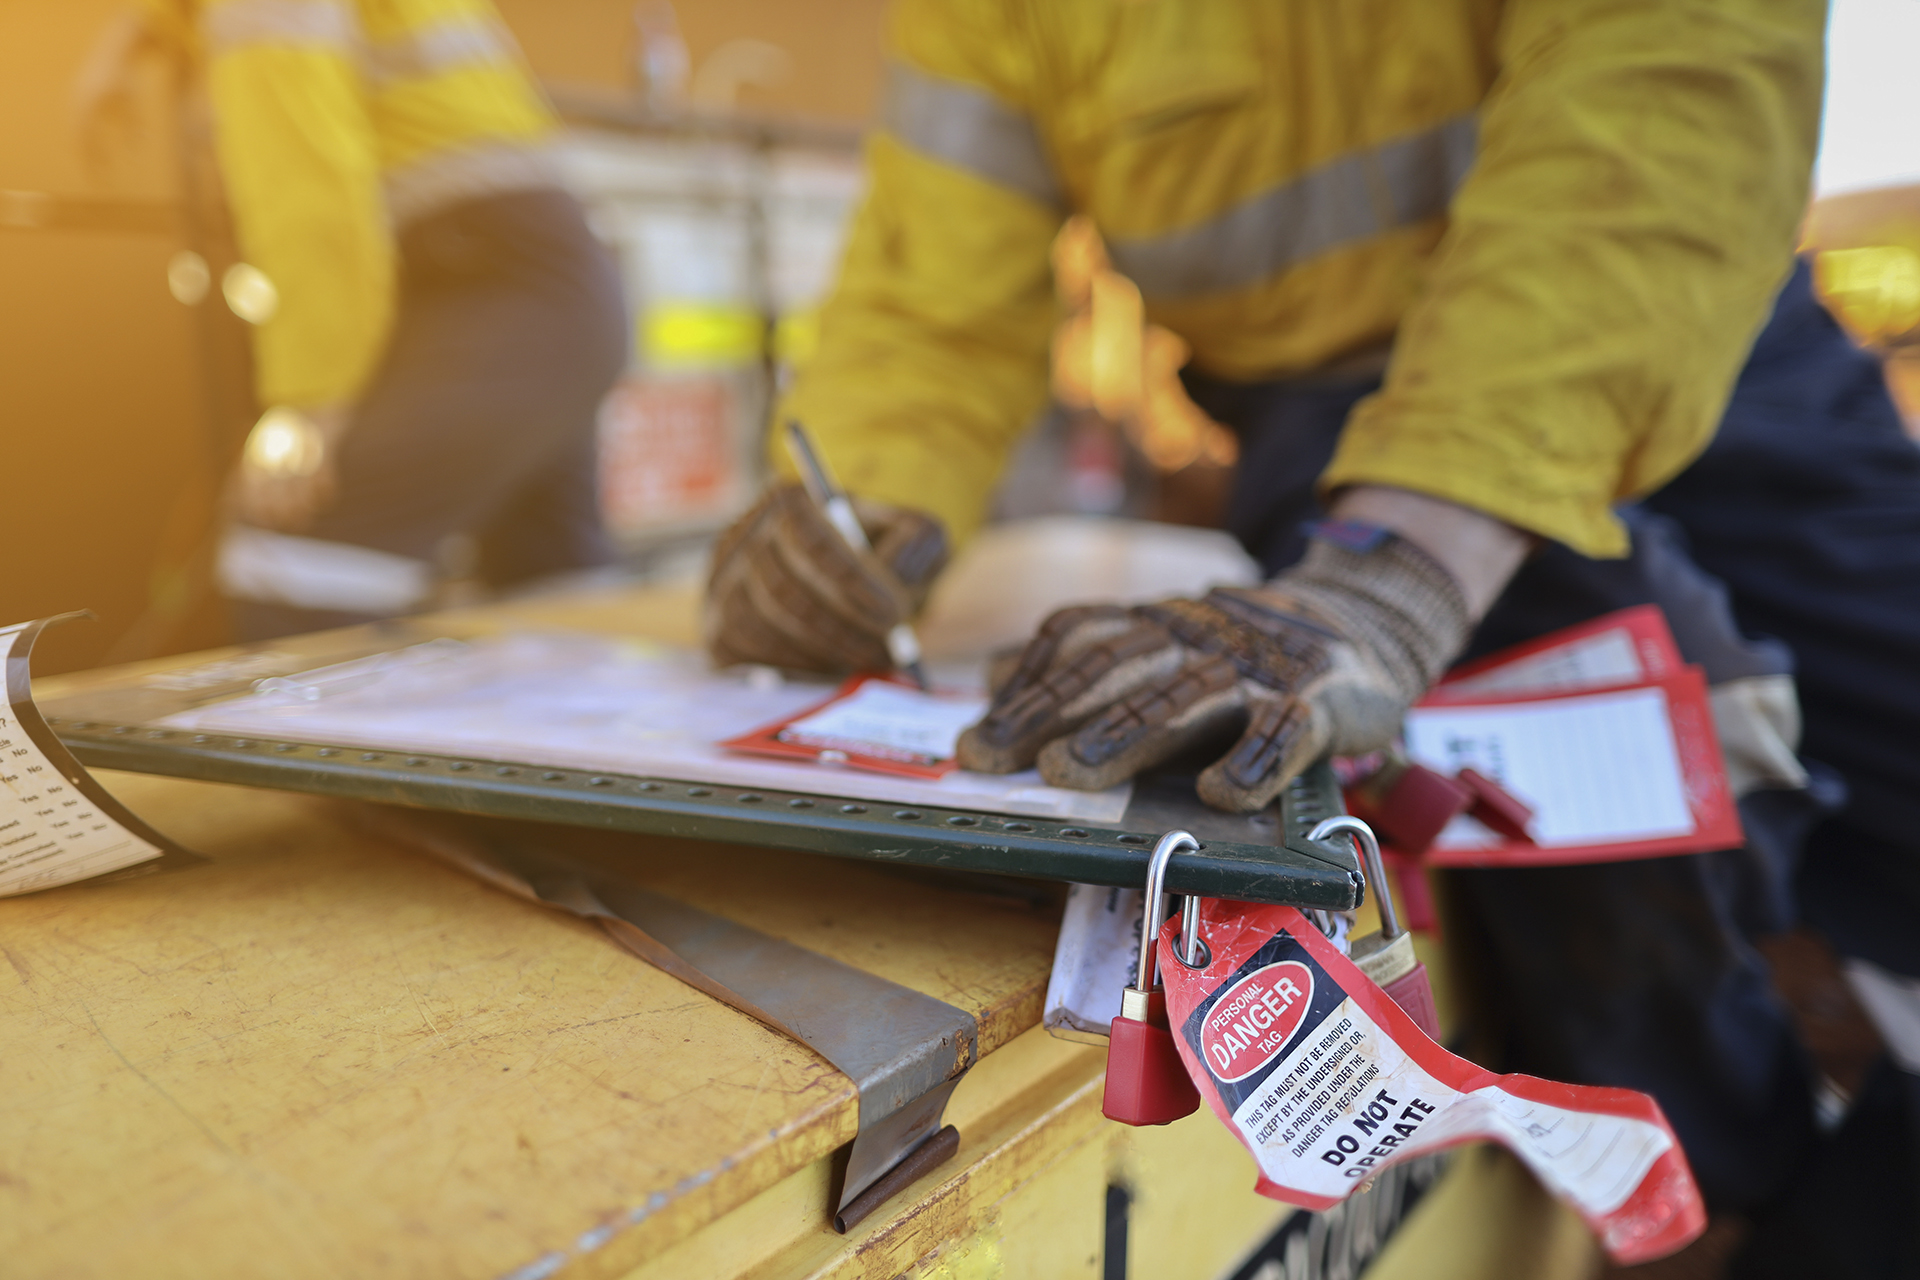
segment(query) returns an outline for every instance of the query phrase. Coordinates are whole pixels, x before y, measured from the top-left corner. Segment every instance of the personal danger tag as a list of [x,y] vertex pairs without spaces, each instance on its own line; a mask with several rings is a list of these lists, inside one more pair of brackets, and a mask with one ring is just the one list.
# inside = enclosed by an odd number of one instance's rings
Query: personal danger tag
[[1513,1151],[1548,1189],[1579,1211],[1616,1263],[1631,1264],[1665,1256],[1697,1237],[1705,1227],[1705,1209],[1678,1143],[1654,1099],[1630,1090],[1565,1085],[1522,1075],[1497,1075],[1451,1054],[1430,1040],[1401,1009],[1293,908],[1209,900],[1201,908],[1201,935],[1211,952],[1208,967],[1190,970],[1175,957],[1180,918],[1170,919],[1159,937],[1160,966],[1178,1049],[1208,1105],[1251,1151],[1260,1169],[1259,1193],[1317,1210],[1329,1209],[1389,1164],[1473,1139],[1496,1141]]

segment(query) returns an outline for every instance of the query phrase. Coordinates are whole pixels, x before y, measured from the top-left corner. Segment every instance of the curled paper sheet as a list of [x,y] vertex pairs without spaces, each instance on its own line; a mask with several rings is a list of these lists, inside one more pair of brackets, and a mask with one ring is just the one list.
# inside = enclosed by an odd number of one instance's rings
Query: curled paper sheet
[[8,706],[0,714],[0,896],[12,896],[111,874],[139,874],[200,861],[140,821],[93,779],[54,734],[32,701],[29,660],[33,644],[47,625],[82,615],[68,614],[0,629],[0,650],[5,656]]

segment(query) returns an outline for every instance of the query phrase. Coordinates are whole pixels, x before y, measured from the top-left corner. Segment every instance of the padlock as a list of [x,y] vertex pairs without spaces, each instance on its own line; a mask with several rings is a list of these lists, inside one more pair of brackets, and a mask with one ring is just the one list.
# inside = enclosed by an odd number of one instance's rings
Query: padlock
[[1143,914],[1140,953],[1134,984],[1123,989],[1121,1014],[1110,1023],[1108,1058],[1102,1112],[1107,1118],[1133,1126],[1163,1125],[1193,1113],[1199,1107],[1199,1095],[1178,1052],[1168,1020],[1163,988],[1157,981],[1157,939],[1166,915],[1164,883],[1167,864],[1176,851],[1200,847],[1194,837],[1183,831],[1173,831],[1160,838],[1150,858]]
[[1348,789],[1347,798],[1351,813],[1367,822],[1401,854],[1417,857],[1424,854],[1452,818],[1468,809],[1476,797],[1473,788],[1461,780],[1441,774],[1408,758],[1396,747],[1383,753],[1384,759],[1378,770]]
[[1376,900],[1381,930],[1352,940],[1350,959],[1377,985],[1432,1039],[1439,1040],[1440,1031],[1429,975],[1414,951],[1411,935],[1401,926],[1388,885],[1379,844],[1371,828],[1358,818],[1342,815],[1323,820],[1308,834],[1311,840],[1324,840],[1343,832],[1352,838],[1360,852],[1365,879]]

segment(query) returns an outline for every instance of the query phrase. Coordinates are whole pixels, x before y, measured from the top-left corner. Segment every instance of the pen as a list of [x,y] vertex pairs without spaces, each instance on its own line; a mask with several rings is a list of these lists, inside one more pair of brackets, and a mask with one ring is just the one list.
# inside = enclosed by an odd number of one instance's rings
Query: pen
[[[835,486],[799,421],[789,420],[786,426],[786,442],[807,493],[847,544],[857,552],[872,553],[872,547],[846,494]],[[923,692],[931,691],[921,661],[921,649],[916,635],[908,623],[901,622],[890,629],[886,637],[887,649],[895,667],[905,671]]]

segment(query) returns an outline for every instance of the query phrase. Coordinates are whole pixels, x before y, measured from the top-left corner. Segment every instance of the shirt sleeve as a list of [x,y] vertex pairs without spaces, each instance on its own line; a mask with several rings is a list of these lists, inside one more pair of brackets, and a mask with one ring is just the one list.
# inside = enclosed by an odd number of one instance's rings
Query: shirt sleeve
[[1628,541],[1611,505],[1663,484],[1705,447],[1772,298],[1790,266],[1817,138],[1822,86],[1824,6],[1815,0],[1738,0],[1719,4],[1670,0],[1516,0],[1500,32],[1501,73],[1480,115],[1478,160],[1458,193],[1422,296],[1401,327],[1384,389],[1354,412],[1322,485],[1386,484],[1448,498],[1597,557],[1623,555]]
[[[819,346],[779,411],[806,424],[841,483],[857,495],[929,511],[960,541],[977,528],[1013,443],[1046,402],[1048,339],[1055,316],[1048,248],[1065,216],[1025,100],[1030,82],[1017,23],[986,0],[907,0],[893,11],[885,125],[867,146],[869,189],[853,226],[836,290],[822,311]],[[771,458],[777,470],[791,476],[791,462],[776,445]]]
[[216,121],[217,149],[243,257],[272,280],[279,296],[275,313],[255,330],[256,377],[261,401],[270,404],[313,404],[351,400],[363,388],[384,349],[394,303],[395,251],[381,191],[377,148],[351,49],[358,22],[352,7],[323,0],[225,0],[202,9],[200,27]]

